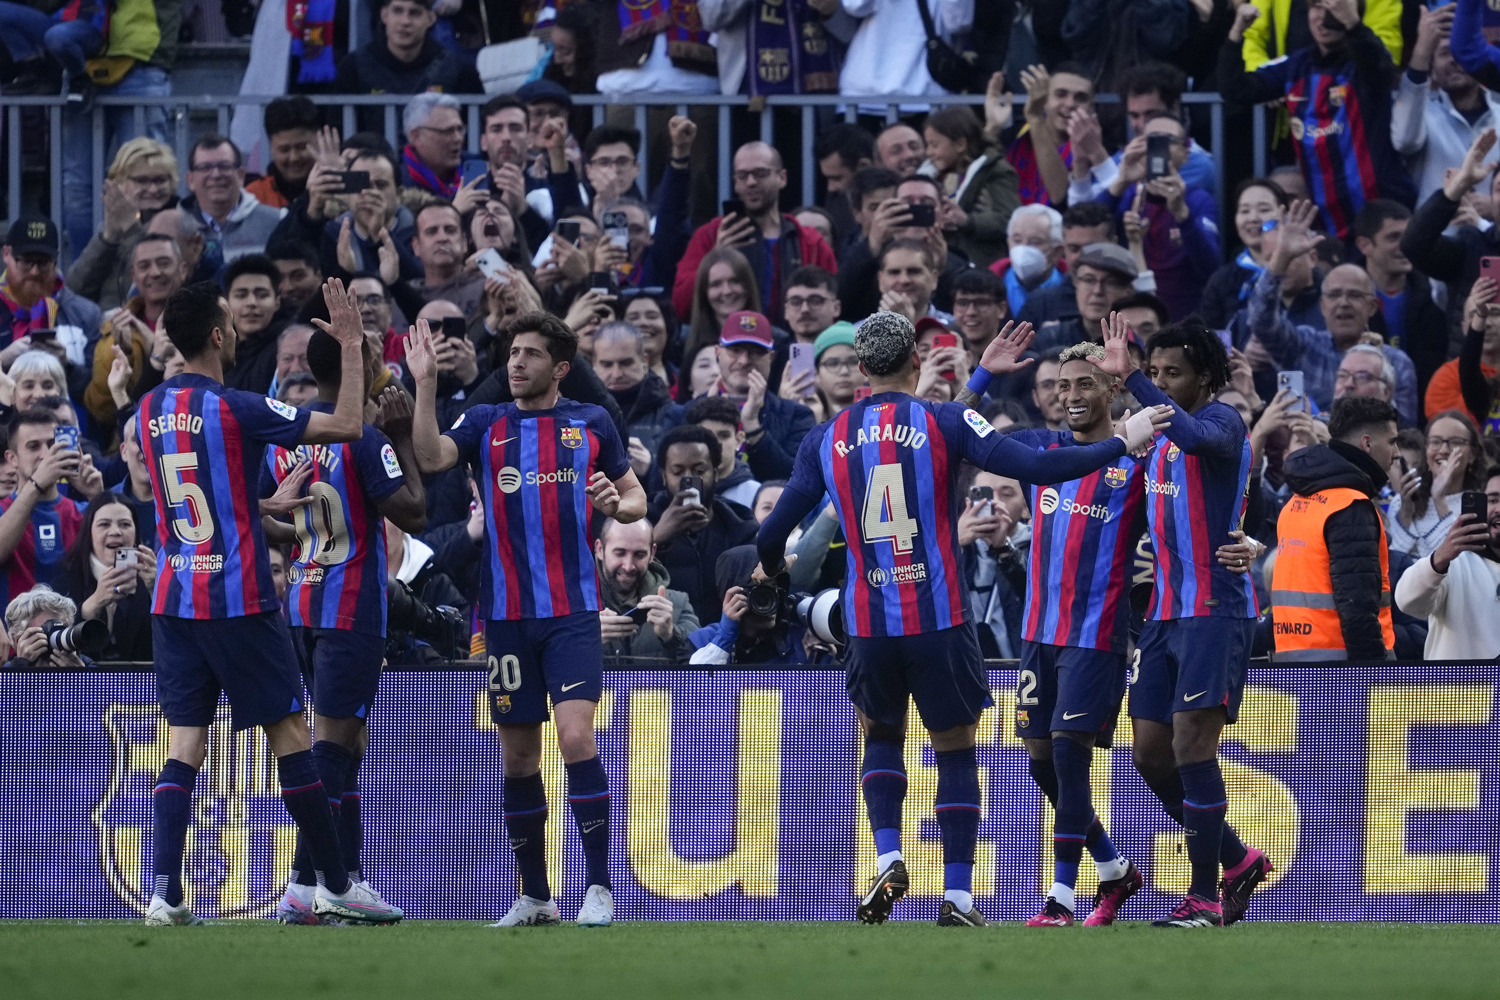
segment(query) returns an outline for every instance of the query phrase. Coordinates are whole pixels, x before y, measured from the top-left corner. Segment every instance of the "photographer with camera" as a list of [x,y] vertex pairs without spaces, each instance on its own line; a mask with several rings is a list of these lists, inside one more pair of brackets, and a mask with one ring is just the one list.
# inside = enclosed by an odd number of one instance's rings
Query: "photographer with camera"
[[686,593],[669,589],[670,575],[657,559],[652,527],[646,519],[626,524],[607,518],[594,544],[605,608],[600,614],[601,633],[607,654],[670,659],[685,664],[692,650],[687,637],[698,629],[699,621]]
[[388,573],[387,599],[388,609],[386,657],[389,664],[422,664],[467,658],[469,654],[469,602],[452,578],[445,572],[431,547],[388,520],[385,524]]
[[7,636],[14,649],[14,655],[5,665],[6,670],[73,669],[93,666],[88,654],[97,655],[107,640],[107,634],[102,622],[92,618],[76,625],[77,607],[73,601],[44,585],[39,585],[15,598],[5,609],[5,624]]

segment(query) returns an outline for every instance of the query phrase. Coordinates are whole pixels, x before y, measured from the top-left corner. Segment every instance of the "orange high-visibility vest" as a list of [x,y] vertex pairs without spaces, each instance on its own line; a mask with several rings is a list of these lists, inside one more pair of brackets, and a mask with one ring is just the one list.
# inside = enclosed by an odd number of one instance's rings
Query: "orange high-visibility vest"
[[[1280,513],[1277,526],[1279,542],[1271,589],[1275,651],[1278,657],[1293,660],[1342,660],[1348,658],[1340,621],[1334,602],[1328,553],[1324,532],[1328,517],[1356,503],[1372,503],[1368,496],[1354,488],[1330,488],[1308,496],[1294,495]],[[1394,641],[1386,536],[1383,518],[1379,518],[1380,538],[1381,589],[1379,619],[1385,649],[1393,649]]]

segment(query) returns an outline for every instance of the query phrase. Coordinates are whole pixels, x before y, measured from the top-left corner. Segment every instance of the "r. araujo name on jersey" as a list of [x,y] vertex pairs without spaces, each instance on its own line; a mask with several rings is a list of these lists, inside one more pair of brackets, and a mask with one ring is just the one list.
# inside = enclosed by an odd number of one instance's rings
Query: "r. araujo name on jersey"
[[959,464],[932,411],[915,400],[899,396],[895,402],[860,401],[825,425],[818,456],[848,539],[846,580],[843,597],[847,627],[852,634],[864,636],[905,635],[950,628],[968,619],[969,604],[958,566],[952,491]]
[[[1032,531],[1029,578],[1023,621],[1023,639],[1037,643],[1124,652],[1128,636],[1129,554],[1145,525],[1145,465],[1127,455],[1106,467],[1081,478],[1061,483],[1031,486]],[[1012,435],[1017,440],[1032,442],[1045,449],[1073,446],[1072,433],[1028,429]]]
[[255,485],[266,445],[292,447],[300,442],[311,414],[264,396],[232,389],[201,375],[179,374],[144,395],[136,418],[138,435],[158,511],[158,557],[160,566],[153,597],[153,613],[193,619],[214,619],[276,611],[280,606],[271,580],[268,551],[260,519]]
[[[1158,434],[1146,461],[1146,507],[1155,561],[1153,594],[1145,618],[1159,620],[1204,616],[1251,618],[1258,616],[1254,585],[1247,574],[1235,573],[1219,565],[1215,553],[1218,546],[1229,543],[1228,533],[1241,528],[1247,499],[1251,449],[1246,437],[1234,458],[1189,455],[1162,434]],[[1207,407],[1228,407],[1224,403],[1210,402]]]
[[603,471],[613,482],[629,471],[628,455],[613,422],[602,408],[561,398],[552,410],[523,411],[513,403],[472,407],[445,433],[457,443],[460,455],[475,467],[485,508],[487,552],[481,563],[480,616],[485,619],[549,618],[601,609],[591,526],[593,509],[585,487],[595,471]]
[[[292,513],[297,539],[288,573],[288,618],[292,625],[320,628],[339,628],[382,637],[385,633],[387,560],[383,521],[377,505],[401,487],[404,477],[393,447],[381,431],[366,424],[357,442],[268,448],[260,489],[267,496],[302,460],[313,464],[306,492],[313,502]],[[332,413],[332,405],[314,402],[310,408]]]

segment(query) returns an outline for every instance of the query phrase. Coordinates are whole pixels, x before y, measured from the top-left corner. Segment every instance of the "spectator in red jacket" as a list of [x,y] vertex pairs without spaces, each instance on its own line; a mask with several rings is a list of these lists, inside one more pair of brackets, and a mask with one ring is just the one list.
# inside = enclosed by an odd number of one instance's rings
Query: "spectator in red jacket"
[[712,248],[733,246],[746,256],[756,277],[761,299],[775,310],[772,321],[781,324],[782,278],[803,265],[817,265],[834,274],[838,266],[833,252],[817,232],[802,226],[780,209],[779,198],[788,180],[780,154],[767,143],[756,141],[741,146],[733,158],[733,189],[744,210],[709,220],[695,232],[677,269],[673,295],[674,305],[680,315],[691,315],[694,286],[700,261]]

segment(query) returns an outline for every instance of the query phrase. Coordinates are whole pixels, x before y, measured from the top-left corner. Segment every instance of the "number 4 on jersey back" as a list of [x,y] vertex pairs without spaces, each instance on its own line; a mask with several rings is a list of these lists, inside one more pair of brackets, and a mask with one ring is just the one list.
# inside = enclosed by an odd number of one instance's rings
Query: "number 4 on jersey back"
[[862,515],[862,533],[866,542],[891,541],[894,552],[900,554],[910,553],[913,549],[913,541],[919,531],[918,521],[908,515],[905,492],[904,468],[899,462],[874,466],[869,472]]

